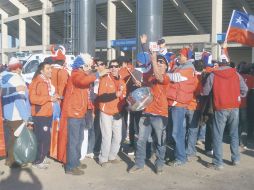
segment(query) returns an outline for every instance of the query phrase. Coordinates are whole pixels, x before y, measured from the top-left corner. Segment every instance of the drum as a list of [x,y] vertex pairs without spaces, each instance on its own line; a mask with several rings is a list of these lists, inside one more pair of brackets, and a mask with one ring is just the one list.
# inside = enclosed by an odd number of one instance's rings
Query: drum
[[129,105],[130,110],[133,111],[139,111],[145,109],[153,100],[153,96],[149,87],[143,87],[139,88],[130,93],[128,97],[127,96],[127,101]]

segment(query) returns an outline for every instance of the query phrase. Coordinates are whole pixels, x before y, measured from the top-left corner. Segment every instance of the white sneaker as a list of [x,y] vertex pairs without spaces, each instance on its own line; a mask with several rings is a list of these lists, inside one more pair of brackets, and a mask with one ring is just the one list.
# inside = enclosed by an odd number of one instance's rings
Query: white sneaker
[[50,161],[46,158],[45,157],[42,163],[46,165],[49,165],[50,163]]
[[94,157],[94,153],[88,153],[90,154],[86,154],[86,158],[90,158],[93,159]]
[[208,156],[213,156],[213,150],[209,151],[207,151],[206,154]]
[[47,165],[42,162],[43,163],[37,164],[32,165],[33,168],[42,169],[48,169],[48,165]]

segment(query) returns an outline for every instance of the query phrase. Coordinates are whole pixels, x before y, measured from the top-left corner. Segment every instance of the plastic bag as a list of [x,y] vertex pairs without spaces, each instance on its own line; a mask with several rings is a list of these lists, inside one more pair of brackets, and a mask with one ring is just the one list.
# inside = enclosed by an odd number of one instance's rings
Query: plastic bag
[[16,162],[20,164],[24,164],[34,162],[36,158],[37,152],[37,141],[35,136],[32,130],[30,130],[27,128],[25,123],[24,123],[16,130],[18,131],[19,129],[20,133],[16,133],[15,136],[18,134],[18,136],[14,144],[14,157]]

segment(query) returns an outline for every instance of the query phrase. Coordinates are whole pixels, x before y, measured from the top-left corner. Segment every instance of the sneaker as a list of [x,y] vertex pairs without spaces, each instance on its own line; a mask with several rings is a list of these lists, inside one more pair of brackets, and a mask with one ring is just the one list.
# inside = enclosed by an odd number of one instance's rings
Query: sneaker
[[197,161],[198,159],[199,158],[195,155],[191,155],[193,156],[187,156],[187,160],[188,162]]
[[156,167],[155,171],[157,175],[161,175],[163,171],[163,168],[161,167]]
[[204,144],[202,140],[199,140],[195,143],[198,145],[203,145]]
[[31,166],[34,168],[41,169],[48,169],[48,165],[43,163],[43,162],[39,164],[35,164]]
[[71,170],[67,170],[66,169],[65,174],[69,174],[78,176],[79,175],[84,175],[84,171],[83,171],[78,168],[75,168]]
[[240,165],[240,161],[232,161],[232,165],[235,166],[239,166]]
[[90,153],[88,154],[84,157],[89,158],[93,159],[94,157],[94,153]]
[[135,165],[133,167],[129,169],[128,173],[137,173],[143,171],[144,170],[143,166],[142,168]]
[[49,165],[50,163],[50,161],[46,158],[45,157],[42,163],[46,165]]
[[117,164],[121,162],[120,160],[116,159],[112,160],[107,161],[112,164]]
[[208,168],[220,171],[221,170],[224,168],[223,165],[219,165],[219,166],[213,163],[209,163],[207,164],[207,168]]
[[172,162],[167,162],[166,164],[170,166],[175,167],[184,166],[182,165],[186,164],[180,161],[176,160]]
[[209,151],[206,151],[206,155],[209,156],[213,156],[213,150]]
[[86,169],[87,167],[87,165],[85,164],[81,164],[76,168],[81,169]]

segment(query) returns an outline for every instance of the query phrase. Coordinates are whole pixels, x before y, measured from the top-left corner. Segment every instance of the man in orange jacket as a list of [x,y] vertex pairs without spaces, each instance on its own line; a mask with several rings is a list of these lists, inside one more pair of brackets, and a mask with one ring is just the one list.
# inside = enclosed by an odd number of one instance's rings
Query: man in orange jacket
[[149,81],[151,89],[153,96],[153,100],[144,110],[140,119],[139,124],[139,135],[137,144],[137,148],[135,162],[135,166],[130,169],[128,173],[133,173],[138,171],[143,170],[145,164],[146,152],[146,144],[148,140],[151,135],[155,138],[152,138],[156,148],[156,156],[157,158],[155,162],[155,168],[157,174],[161,174],[164,164],[164,160],[166,149],[165,143],[166,137],[166,128],[168,121],[168,106],[166,94],[166,87],[169,83],[169,78],[166,73],[167,67],[167,62],[165,58],[161,55],[157,57],[154,51],[152,58],[152,62],[153,70],[154,75],[151,75]]
[[126,86],[124,82],[119,75],[119,65],[116,60],[112,60],[109,65],[110,71],[111,73],[101,79],[99,85],[99,90],[98,97],[100,113],[100,125],[102,137],[101,150],[99,157],[99,163],[102,167],[106,166],[108,162],[115,163],[117,162],[117,155],[120,148],[121,139],[122,135],[122,117],[120,113],[122,110],[125,101],[126,93]]
[[81,151],[81,147],[84,137],[84,130],[86,125],[85,118],[88,106],[88,89],[91,84],[99,77],[99,73],[93,74],[89,74],[91,70],[91,63],[85,62],[85,57],[82,55],[77,57],[72,65],[72,72],[67,84],[65,97],[63,105],[63,115],[67,116],[67,131],[68,129],[67,136],[67,161],[65,165],[65,173],[75,175],[82,175],[85,173],[81,170],[87,167],[85,164],[80,164]]

